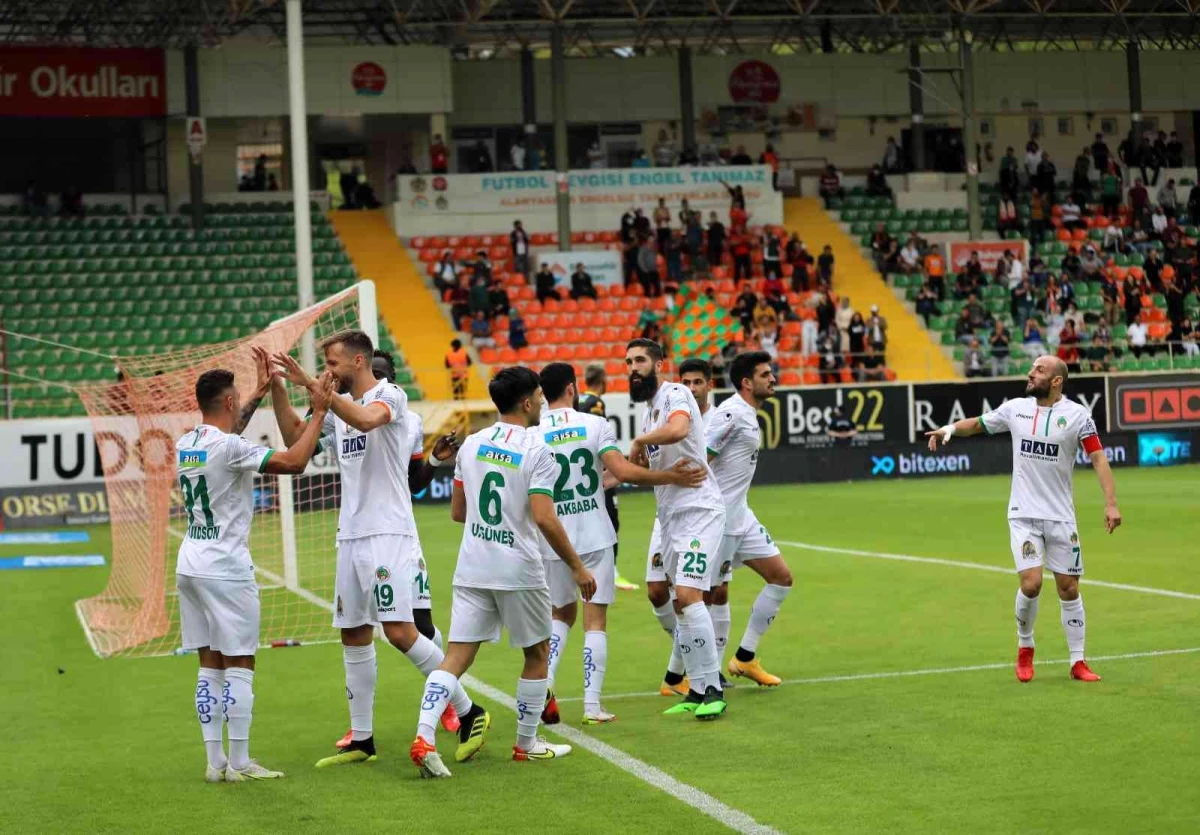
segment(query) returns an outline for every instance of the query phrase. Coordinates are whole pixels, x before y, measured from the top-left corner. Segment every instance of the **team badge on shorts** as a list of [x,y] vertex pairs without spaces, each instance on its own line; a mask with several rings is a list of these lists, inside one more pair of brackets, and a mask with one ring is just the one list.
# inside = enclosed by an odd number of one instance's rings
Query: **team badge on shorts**
[[1070,536],[1070,541],[1073,545],[1078,543],[1079,539],[1077,532],[1073,531]]
[[726,559],[721,566],[720,573],[722,576],[731,573],[732,567],[732,562]]
[[653,554],[651,561],[652,567],[655,569],[662,569],[664,566],[663,560],[661,552]]
[[1036,555],[1036,550],[1032,541],[1026,540],[1021,547],[1021,553],[1023,558],[1029,560],[1034,559]]
[[426,565],[422,557],[418,561],[419,572],[426,572]]
[[689,547],[693,550],[698,550],[701,546],[701,542],[697,539],[694,538],[690,543]]
[[378,581],[383,582],[387,581],[390,576],[390,572],[384,565],[377,568],[375,574]]

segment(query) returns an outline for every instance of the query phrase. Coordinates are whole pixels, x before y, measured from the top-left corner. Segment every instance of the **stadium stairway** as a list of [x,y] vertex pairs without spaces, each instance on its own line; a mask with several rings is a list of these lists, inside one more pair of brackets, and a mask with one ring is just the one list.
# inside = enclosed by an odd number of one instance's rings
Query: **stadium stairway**
[[[459,336],[451,327],[392,228],[384,210],[340,211],[330,213],[332,223],[359,275],[373,280],[376,284],[379,310],[422,388],[426,399],[451,400],[449,373],[444,370],[444,358],[451,340]],[[483,379],[477,372],[470,376],[469,398],[487,397]]]
[[836,260],[834,290],[840,296],[849,297],[857,310],[867,316],[871,304],[877,304],[888,323],[887,363],[900,380],[910,381],[958,379],[959,375],[948,358],[932,344],[915,316],[899,301],[874,267],[863,255],[857,241],[851,239],[825,210],[819,198],[785,198],[784,223],[789,232],[795,231],[806,241],[815,257],[826,243],[831,246]]

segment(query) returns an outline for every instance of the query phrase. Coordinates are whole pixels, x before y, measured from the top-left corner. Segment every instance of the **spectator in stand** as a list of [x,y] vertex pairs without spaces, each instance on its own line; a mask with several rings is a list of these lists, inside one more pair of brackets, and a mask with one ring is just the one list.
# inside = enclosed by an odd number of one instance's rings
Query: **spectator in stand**
[[911,275],[920,271],[922,267],[922,261],[920,253],[912,239],[911,238],[900,252],[899,261],[899,268],[901,272],[907,275]]
[[967,378],[987,377],[984,354],[979,339],[972,335],[966,340],[967,349],[964,354],[964,373]]
[[1110,218],[1118,217],[1120,205],[1122,201],[1122,183],[1115,164],[1110,162],[1102,171],[1100,181],[1100,192],[1104,215]]
[[1174,178],[1169,178],[1163,186],[1159,188],[1156,197],[1157,201],[1163,212],[1169,218],[1173,218],[1177,217],[1178,211],[1178,198],[1176,190],[1176,184]]
[[489,347],[495,347],[495,340],[492,335],[492,325],[491,321],[483,311],[477,311],[474,315],[471,324],[471,329],[472,343],[476,348]]
[[937,295],[939,301],[945,298],[945,260],[937,246],[929,248],[924,260],[924,269],[927,282]]
[[683,280],[683,256],[685,245],[680,231],[673,231],[667,245],[665,256],[668,282],[667,293],[673,293]]
[[432,142],[430,146],[430,157],[432,174],[446,174],[448,170],[448,151],[440,134],[435,134]]
[[842,297],[838,303],[834,319],[834,327],[837,329],[844,351],[847,346],[846,333],[855,312],[851,304],[849,297]]
[[972,322],[970,312],[965,307],[960,310],[959,318],[955,321],[954,333],[956,341],[963,345],[969,345],[974,336],[975,325]]
[[773,190],[778,191],[778,176],[780,160],[772,144],[767,142],[764,153],[759,157],[759,164],[771,166],[772,176],[772,186]]
[[1181,254],[1180,249],[1183,242],[1183,236],[1182,231],[1174,218],[1168,218],[1166,227],[1161,234],[1160,238],[1164,247],[1164,256],[1167,261],[1172,263],[1179,259]]
[[969,320],[973,328],[979,328],[985,326],[990,321],[990,317],[983,305],[978,300],[975,295],[970,295],[964,305],[964,310],[967,311]]
[[1141,290],[1132,274],[1127,276],[1123,283],[1124,305],[1127,325],[1131,325],[1140,318],[1142,304],[1141,299]]
[[657,142],[653,149],[654,162],[657,167],[670,167],[674,165],[676,160],[677,152],[676,146],[668,134],[667,129],[660,129]]
[[547,301],[552,299],[556,301],[561,300],[561,295],[556,286],[556,280],[548,264],[543,263],[535,278],[535,287],[538,301],[543,304]]
[[1013,147],[1009,146],[1000,161],[999,168],[999,177],[998,184],[1000,193],[1014,198],[1019,189],[1020,178],[1019,173],[1019,165]]
[[1163,232],[1166,230],[1168,219],[1164,211],[1162,206],[1156,206],[1151,217],[1151,238],[1161,240]]
[[871,382],[882,381],[886,379],[886,371],[884,367],[884,357],[875,351],[872,345],[868,342],[865,346],[864,353],[860,360],[860,364],[857,370],[856,376],[859,382]]
[[1107,273],[1101,286],[1101,292],[1103,300],[1103,320],[1112,326],[1118,323],[1120,314],[1120,288],[1117,284],[1115,277],[1111,273]]
[[733,278],[735,282],[752,279],[751,253],[752,248],[750,235],[744,226],[735,226],[730,237],[730,248],[734,263]]
[[735,154],[729,159],[729,164],[735,166],[745,166],[752,165],[753,161],[747,152],[744,145],[738,145]]
[[1153,352],[1148,346],[1148,329],[1140,314],[1128,324],[1127,333],[1128,344],[1131,352],[1136,358],[1140,358],[1143,352],[1152,356]]
[[1197,183],[1190,189],[1188,197],[1188,208],[1189,220],[1192,225],[1200,225],[1200,183]]
[[445,250],[435,268],[433,281],[439,292],[439,296],[444,296],[447,290],[451,289],[457,284],[458,276],[458,270],[453,260],[451,250]]
[[1006,289],[1011,289],[1021,284],[1026,279],[1026,272],[1024,264],[1020,257],[1008,250],[1010,254],[1007,275],[1007,285]]
[[1043,193],[1047,195],[1049,200],[1053,203],[1056,186],[1057,168],[1051,159],[1049,154],[1043,151],[1041,160],[1038,165],[1037,183]]
[[518,220],[513,222],[513,230],[509,235],[514,264],[514,269],[524,277],[527,283],[529,282],[531,267],[530,262],[529,235],[524,231],[522,221]]
[[526,327],[524,320],[520,313],[519,309],[514,309],[509,320],[509,347],[518,350],[528,345],[528,341]]
[[486,317],[493,315],[490,299],[490,289],[488,280],[481,276],[476,275],[471,279],[468,294],[468,307],[470,315],[474,317],[477,313],[481,313]]
[[737,318],[741,324],[743,332],[750,333],[754,326],[754,312],[757,305],[757,296],[749,283],[742,285],[741,290],[736,298],[734,308],[730,311],[731,315]]
[[643,236],[638,247],[637,260],[637,269],[638,277],[646,297],[654,298],[662,295],[661,277],[658,271],[657,260],[658,255],[654,244],[649,236]]
[[464,261],[463,266],[472,269],[472,278],[480,278],[490,283],[493,274],[492,265],[487,255],[487,252],[483,250],[478,250],[474,261]]
[[818,349],[820,382],[825,385],[840,382],[840,371],[843,366],[843,361],[840,351],[839,341],[826,332],[818,341]]
[[828,292],[823,292],[819,294],[816,310],[818,330],[822,333],[828,332],[835,323],[837,310]]
[[867,174],[867,179],[866,188],[868,195],[875,196],[882,196],[890,198],[893,196],[892,190],[889,186],[883,169],[878,165],[874,165]]
[[1031,192],[1030,203],[1030,229],[1029,234],[1031,245],[1037,247],[1043,239],[1045,231],[1047,206],[1044,198],[1039,189],[1033,188]]
[[1166,144],[1167,167],[1175,169],[1184,167],[1184,147],[1178,136],[1176,131],[1171,131],[1169,139]]
[[1091,147],[1091,152],[1095,168],[1098,173],[1102,174],[1108,170],[1110,158],[1110,151],[1101,133],[1097,133],[1094,141]]
[[841,175],[833,164],[829,164],[821,176],[819,186],[819,194],[824,200],[827,208],[831,199],[840,198],[844,197],[844,191],[841,180]]
[[[1091,244],[1085,247],[1083,255],[1080,259],[1080,268],[1079,273],[1082,278],[1088,281],[1098,281],[1101,277],[1104,266],[1104,262]],[[1066,276],[1070,276],[1067,272]]]
[[773,287],[768,284],[765,291],[766,297],[766,303],[776,312],[777,316],[780,321],[793,321],[798,318],[791,308],[782,290]]
[[885,354],[887,341],[887,332],[888,324],[886,318],[881,315],[877,304],[871,304],[870,315],[866,320],[867,334],[867,341],[881,357]]
[[1063,272],[1073,276],[1080,276],[1081,268],[1081,261],[1079,253],[1075,245],[1071,245],[1068,249],[1067,255],[1063,259],[1061,268]]
[[1010,297],[1011,314],[1015,324],[1019,330],[1023,329],[1025,321],[1034,313],[1036,299],[1034,290],[1028,278],[1019,285],[1011,290]]
[[598,294],[593,282],[592,277],[586,272],[583,262],[577,264],[575,272],[571,275],[571,281],[570,298],[577,300],[583,298],[590,298],[594,300],[598,299]]
[[82,200],[82,194],[78,188],[73,185],[70,185],[63,189],[60,195],[59,216],[65,218],[81,218],[86,214]]
[[762,296],[757,296],[753,313],[753,325],[756,330],[768,329],[773,330],[778,327],[779,322],[777,313],[773,307],[767,303],[766,299]]
[[1168,336],[1172,353],[1176,355],[1185,355],[1191,357],[1200,356],[1200,345],[1197,341],[1198,334],[1189,317],[1185,315],[1180,321],[1174,324]]
[[1166,303],[1168,320],[1174,325],[1178,325],[1186,317],[1184,294],[1179,282],[1171,281],[1165,288]]
[[1083,353],[1083,370],[1094,372],[1108,372],[1113,370],[1113,356],[1111,347],[1103,342],[1099,333],[1094,333],[1090,344]]
[[726,230],[715,211],[710,212],[710,218],[707,230],[707,256],[710,267],[722,265],[725,247]]
[[1007,376],[1009,372],[1009,359],[1011,351],[1010,346],[1011,338],[1002,320],[997,319],[994,324],[994,328],[989,337],[989,341],[991,356],[991,368],[993,377]]
[[889,136],[886,141],[884,157],[883,158],[883,168],[885,172],[889,174],[896,173],[903,173],[905,167],[902,149],[898,144],[893,136]]
[[607,157],[605,150],[601,146],[598,140],[593,140],[590,144],[587,153],[589,169],[602,169],[606,167]]
[[1089,177],[1091,162],[1089,148],[1085,146],[1076,158],[1073,168],[1072,179],[1072,191],[1080,196],[1085,202],[1090,198],[1091,190],[1091,183]]
[[923,317],[926,327],[930,326],[930,317],[941,314],[939,303],[941,298],[928,279],[922,286],[915,301],[916,312]]
[[776,270],[775,273],[767,275],[764,280],[763,288],[763,292],[770,294],[774,292],[782,295],[788,291],[782,279],[782,273]]
[[1008,286],[1008,277],[1013,261],[1011,250],[1006,250],[997,261],[996,271],[993,276],[993,283],[999,286]]
[[1161,167],[1167,167],[1168,163],[1167,139],[1167,135],[1165,131],[1160,130],[1153,144],[1154,156],[1156,163]]
[[451,346],[444,359],[444,365],[449,370],[453,399],[462,400],[466,398],[469,381],[469,367],[473,364],[471,359],[460,339],[452,339]]
[[1142,179],[1136,179],[1133,187],[1129,193],[1130,204],[1133,218],[1141,221],[1143,227],[1148,226],[1149,218],[1149,195]]
[[1130,248],[1139,252],[1143,252],[1147,249],[1150,239],[1150,237],[1140,219],[1135,218],[1132,222],[1131,230],[1127,236]]
[[470,306],[470,290],[466,276],[459,276],[457,285],[450,291],[449,302],[451,306],[451,316],[456,327],[461,327],[462,321],[465,317],[469,317],[471,313]]
[[1031,257],[1027,273],[1030,280],[1034,287],[1037,288],[1044,286],[1049,275],[1048,269],[1042,259],[1038,254],[1034,253]]
[[1146,280],[1153,291],[1161,291],[1162,285],[1162,272],[1164,265],[1159,256],[1157,249],[1150,249],[1143,263],[1143,272]]
[[[1152,186],[1156,185],[1159,174],[1160,164],[1148,135],[1143,134],[1136,150],[1136,164],[1140,169],[1143,181]],[[1153,173],[1153,177],[1147,176],[1147,166]]]
[[684,231],[686,250],[688,255],[692,262],[693,271],[708,271],[708,265],[706,261],[702,264],[698,262],[702,259],[704,231],[700,211],[690,211],[684,225]]
[[510,149],[510,160],[513,171],[522,171],[526,170],[526,150],[523,138],[518,137],[512,145]]
[[671,236],[670,222],[671,218],[671,212],[667,207],[664,198],[660,198],[654,211],[653,216],[659,253],[665,255]]
[[[494,170],[493,162],[490,151],[482,139],[476,142],[469,154],[469,162],[471,173],[488,173]],[[536,148],[531,153],[532,157],[536,158]],[[530,169],[536,170],[535,166],[531,164]]]
[[1066,363],[1069,371],[1077,374],[1080,370],[1079,334],[1076,329],[1075,320],[1068,318],[1065,322],[1064,326],[1059,335],[1058,348],[1056,353],[1059,359]]
[[823,249],[822,253],[817,260],[817,268],[818,280],[824,283],[828,287],[832,287],[834,278],[835,260],[831,245],[826,244]]
[[633,240],[635,233],[635,227],[636,209],[631,207],[622,214],[620,220],[618,234],[618,239],[622,244],[626,244]]
[[788,246],[788,259],[793,269],[791,281],[792,292],[809,292],[809,281],[815,264],[815,260],[794,232]]
[[1082,217],[1082,209],[1076,201],[1076,195],[1073,193],[1068,195],[1066,200],[1061,206],[1061,221],[1063,227],[1071,230],[1087,228],[1087,224]]
[[510,314],[511,307],[509,298],[506,290],[501,281],[497,278],[492,281],[489,290],[488,297],[493,317],[506,316]]
[[1025,170],[1029,185],[1032,187],[1037,184],[1039,176],[1039,167],[1043,158],[1042,152],[1035,138],[1031,138],[1026,144],[1025,153]]
[[966,300],[975,290],[976,286],[968,272],[964,271],[957,275],[952,290],[952,296],[958,300]]
[[867,332],[867,326],[861,314],[855,310],[852,315],[849,322],[844,329],[847,339],[847,348],[849,367],[856,368],[860,363],[865,352]]
[[1025,322],[1023,333],[1023,346],[1027,357],[1032,360],[1046,354],[1046,350],[1041,323],[1036,317],[1030,317]]
[[871,248],[876,267],[879,272],[886,272],[883,268],[886,257],[890,250],[890,246],[893,240],[890,234],[886,230],[886,224],[883,222],[877,222],[876,230],[872,233],[871,242]]
[[782,247],[777,230],[773,227],[768,226],[762,239],[763,268],[764,274],[768,279],[774,277],[778,279],[782,276]]
[[652,224],[650,218],[644,214],[643,210],[639,207],[634,209],[634,222],[635,232],[637,236],[646,235],[648,236],[653,234],[652,229]]
[[1124,241],[1124,234],[1122,228],[1116,225],[1116,220],[1114,217],[1110,222],[1104,233],[1102,241],[1102,251],[1117,254],[1124,253],[1126,249]]

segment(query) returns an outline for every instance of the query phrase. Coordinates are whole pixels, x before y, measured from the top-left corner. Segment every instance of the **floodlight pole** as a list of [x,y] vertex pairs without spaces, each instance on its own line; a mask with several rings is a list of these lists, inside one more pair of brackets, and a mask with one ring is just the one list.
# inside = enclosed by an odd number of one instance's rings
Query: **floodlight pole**
[[[300,0],[287,0],[286,9],[291,165],[295,232],[298,309],[309,308],[314,302],[312,244],[310,205],[309,164],[303,45],[303,26]],[[301,345],[301,364],[310,374],[316,371],[315,347],[312,329],[305,332]]]
[[563,30],[561,22],[555,22],[551,29],[551,75],[557,216],[558,246],[561,252],[571,251],[571,234],[568,145],[566,114],[566,81]]
[[909,69],[908,73],[911,125],[909,148],[912,170],[918,172],[925,170],[924,106],[923,83],[921,64],[920,42],[914,41],[909,44]]
[[678,71],[680,98],[682,150],[695,152],[697,148],[695,123],[694,84],[691,48],[687,46],[681,46],[678,51]]
[[[186,45],[183,52],[186,107],[188,117],[200,117],[200,96],[197,46],[193,43]],[[204,221],[203,208],[203,159],[201,154],[194,158],[189,154],[189,211],[193,230],[198,232],[202,229]]]
[[959,34],[960,57],[962,76],[963,130],[964,158],[966,174],[968,213],[968,227],[970,240],[979,240],[982,233],[982,223],[979,193],[979,181],[978,158],[976,151],[977,136],[973,86],[974,82],[971,37],[971,33],[964,29]]

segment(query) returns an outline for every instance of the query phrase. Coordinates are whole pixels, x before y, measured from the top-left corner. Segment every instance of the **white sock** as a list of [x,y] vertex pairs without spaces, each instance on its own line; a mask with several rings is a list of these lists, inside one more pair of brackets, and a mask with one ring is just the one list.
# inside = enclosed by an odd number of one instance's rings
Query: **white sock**
[[1068,647],[1070,658],[1072,664],[1085,659],[1085,617],[1083,600],[1081,595],[1072,601],[1060,600],[1062,624]]
[[679,648],[679,639],[677,633],[677,618],[672,601],[668,601],[664,606],[654,607],[654,612],[662,627],[672,638],[672,650],[667,667],[667,671],[672,674],[681,675],[686,671]]
[[444,659],[443,653],[432,640],[418,633],[417,639],[410,648],[404,654],[423,675],[427,677],[438,668]]
[[552,618],[552,634],[549,640],[548,679],[550,689],[554,688],[557,669],[566,647],[570,628],[565,622]]
[[529,751],[535,744],[541,714],[545,706],[548,679],[532,680],[519,678],[516,694],[518,718],[517,746],[525,751]]
[[585,635],[585,646],[583,656],[584,707],[586,713],[599,713],[600,704],[607,663],[607,636],[605,631],[587,631]]
[[194,695],[196,712],[205,746],[208,765],[217,769],[225,768],[227,760],[223,747],[223,709],[221,703],[221,696],[224,686],[224,670],[200,667]]
[[364,646],[343,646],[346,692],[349,704],[351,721],[352,739],[359,740],[370,738],[373,734],[373,711],[377,674],[376,653],[374,643]]
[[458,679],[448,671],[434,670],[428,675],[421,703],[417,734],[431,744],[435,744],[436,727],[440,721],[452,694],[461,689]]
[[434,635],[431,639],[438,649],[444,652],[444,643],[443,636],[439,629],[435,624],[434,629]]
[[1018,646],[1022,648],[1035,646],[1034,639],[1034,627],[1038,613],[1039,597],[1027,597],[1020,588],[1017,589],[1015,603],[1015,614],[1017,626]]
[[723,657],[731,627],[731,615],[728,603],[721,605],[714,605],[708,608],[713,625],[718,663],[718,668]]
[[249,737],[254,699],[253,692],[253,681],[254,671],[246,668],[232,667],[225,670],[224,695],[223,701],[228,725],[229,747],[229,765],[236,770],[245,769],[249,764]]
[[739,646],[750,653],[756,652],[759,642],[773,621],[791,590],[790,586],[767,584],[760,592],[753,605],[751,614]]
[[682,614],[689,640],[690,651],[684,654],[684,663],[690,679],[690,689],[703,694],[708,686],[720,688],[715,639],[711,617],[703,602],[697,602],[684,607]]

